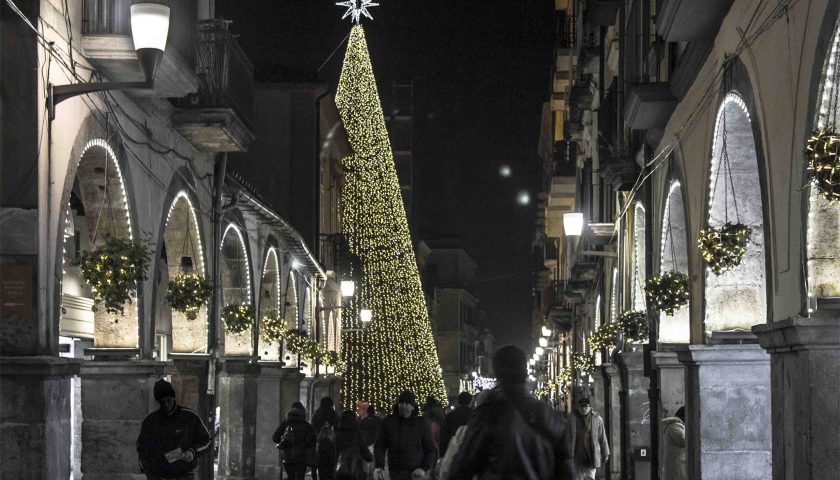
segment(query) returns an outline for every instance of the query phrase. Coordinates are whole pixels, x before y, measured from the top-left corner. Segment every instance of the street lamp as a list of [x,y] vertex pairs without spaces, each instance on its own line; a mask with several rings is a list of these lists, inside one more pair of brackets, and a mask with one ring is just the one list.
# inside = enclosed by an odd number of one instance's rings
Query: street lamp
[[538,341],[540,347],[547,347],[548,345],[548,341],[545,337],[541,337]]
[[340,284],[340,289],[342,297],[352,297],[355,292],[355,282],[352,280],[343,280]]
[[543,326],[542,329],[542,333],[543,337],[550,337],[551,335],[551,329],[545,326]]
[[162,59],[166,44],[169,28],[170,10],[168,6],[150,2],[142,2],[130,6],[132,33],[135,49],[141,69],[144,75],[144,82],[121,82],[83,83],[55,86],[49,84],[48,112],[50,121],[55,119],[55,105],[65,100],[83,94],[112,90],[141,89],[152,89],[154,85],[154,79],[156,71]]
[[538,357],[541,357],[544,353],[544,348],[539,346],[537,347],[536,347],[535,351]]
[[360,319],[362,323],[366,324],[370,322],[371,322],[373,314],[372,310],[368,309],[361,309],[360,312]]
[[580,236],[583,228],[583,214],[578,212],[572,212],[570,213],[563,213],[563,219],[564,231],[566,236]]

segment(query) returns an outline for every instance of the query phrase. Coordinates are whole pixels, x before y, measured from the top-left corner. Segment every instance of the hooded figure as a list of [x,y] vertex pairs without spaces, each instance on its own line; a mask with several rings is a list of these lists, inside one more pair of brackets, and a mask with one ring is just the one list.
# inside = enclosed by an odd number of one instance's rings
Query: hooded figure
[[393,409],[393,413],[384,419],[374,448],[375,454],[375,464],[374,479],[383,479],[383,470],[387,453],[390,480],[410,480],[414,478],[421,478],[432,466],[435,450],[430,430],[426,422],[418,414],[419,410],[415,395],[409,391],[403,391],[399,396]]
[[160,405],[159,409],[147,415],[143,421],[137,441],[137,450],[142,471],[150,478],[178,478],[191,474],[197,464],[197,458],[208,450],[211,444],[211,437],[201,418],[195,411],[177,404],[175,391],[171,384],[163,379],[159,379],[154,386],[154,397]]
[[364,441],[357,415],[352,410],[347,410],[342,413],[339,421],[336,436],[336,448],[338,455],[336,470],[336,480],[364,480],[366,476],[365,462],[371,462],[373,458],[370,451]]
[[306,421],[306,411],[300,403],[296,402],[289,411],[285,420],[274,433],[273,438],[280,450],[281,460],[290,480],[304,480],[307,467],[314,454],[316,442],[316,436],[314,428]]
[[664,451],[662,480],[687,480],[686,459],[685,427],[684,420],[685,416],[684,407],[680,407],[677,411],[674,417],[666,418],[662,420],[663,429]]

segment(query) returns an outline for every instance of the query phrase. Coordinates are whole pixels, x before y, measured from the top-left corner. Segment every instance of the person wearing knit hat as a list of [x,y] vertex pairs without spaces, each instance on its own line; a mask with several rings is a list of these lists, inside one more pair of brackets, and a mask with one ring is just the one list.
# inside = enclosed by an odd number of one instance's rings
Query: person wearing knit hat
[[375,468],[373,478],[377,480],[384,478],[384,471],[386,456],[391,480],[409,480],[420,479],[431,469],[434,458],[435,448],[432,438],[431,431],[425,420],[418,415],[419,411],[415,394],[405,389],[398,397],[392,413],[384,419],[374,446]]
[[208,451],[211,444],[211,437],[203,421],[195,411],[177,404],[175,391],[172,385],[163,378],[154,383],[153,392],[154,398],[159,404],[159,409],[147,415],[142,424],[140,434],[137,440],[137,448],[141,469],[149,480],[169,479],[178,480],[192,480],[198,457]]
[[574,464],[567,437],[568,427],[564,418],[546,404],[536,399],[526,388],[527,370],[527,360],[523,351],[517,347],[511,345],[500,348],[493,357],[493,365],[498,385],[486,396],[475,410],[465,428],[465,432],[454,458],[446,473],[445,478],[457,479],[484,478],[515,478],[569,480],[574,478]]

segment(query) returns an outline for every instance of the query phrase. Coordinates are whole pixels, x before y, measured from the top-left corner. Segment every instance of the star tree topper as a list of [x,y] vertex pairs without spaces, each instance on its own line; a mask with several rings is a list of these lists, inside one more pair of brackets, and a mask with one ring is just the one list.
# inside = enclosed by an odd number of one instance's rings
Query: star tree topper
[[336,3],[336,6],[340,6],[347,7],[347,10],[342,17],[343,20],[349,16],[356,25],[360,24],[361,14],[372,20],[373,16],[369,13],[368,8],[378,6],[380,5],[372,0],[344,0]]

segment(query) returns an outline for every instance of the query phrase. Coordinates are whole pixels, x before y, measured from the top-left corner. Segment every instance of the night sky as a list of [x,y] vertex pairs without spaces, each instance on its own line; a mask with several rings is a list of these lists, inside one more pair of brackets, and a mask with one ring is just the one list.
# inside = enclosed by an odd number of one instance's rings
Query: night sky
[[[415,100],[414,203],[413,228],[422,239],[460,238],[479,266],[478,279],[472,289],[479,299],[500,346],[511,342],[530,349],[529,324],[532,312],[532,252],[536,195],[540,180],[541,161],[537,154],[541,106],[548,99],[553,48],[553,0],[503,1],[499,0],[379,0],[380,6],[370,9],[375,20],[362,19],[383,103],[389,106],[392,82],[413,83]],[[254,65],[256,81],[319,81],[336,85],[346,42],[329,58],[352,28],[349,20],[339,20],[344,10],[329,0],[216,0],[216,16],[234,21],[230,27]],[[529,191],[532,203],[524,207],[516,201],[520,190]],[[499,167],[509,165],[513,174],[507,179],[499,176]]]

